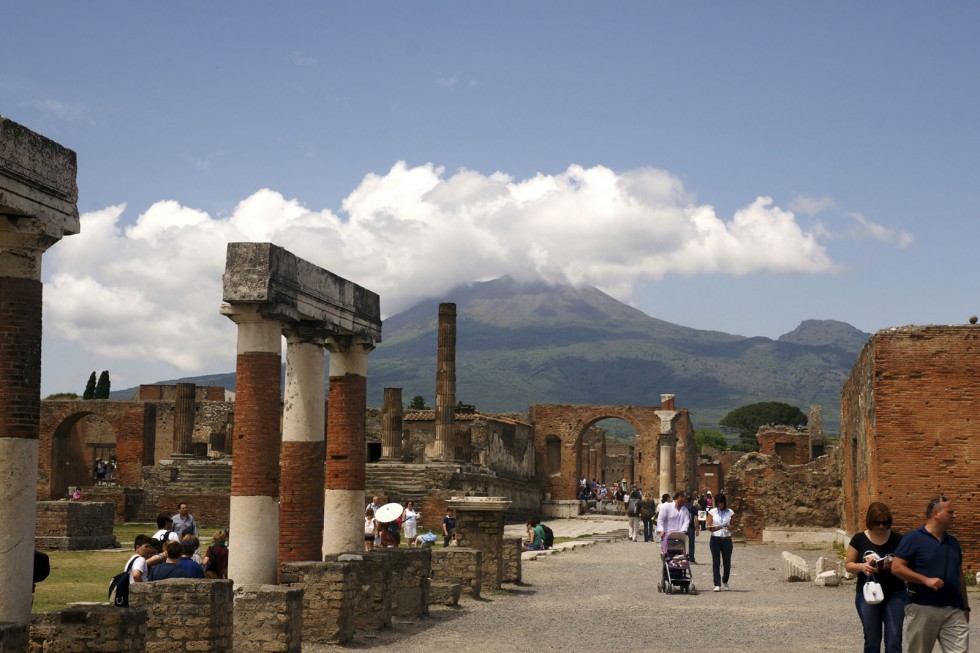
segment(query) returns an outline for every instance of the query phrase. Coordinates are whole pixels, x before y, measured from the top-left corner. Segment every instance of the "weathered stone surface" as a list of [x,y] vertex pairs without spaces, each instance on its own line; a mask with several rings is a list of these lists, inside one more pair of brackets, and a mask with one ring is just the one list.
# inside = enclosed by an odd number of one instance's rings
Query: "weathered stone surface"
[[137,583],[130,586],[130,607],[145,608],[147,615],[146,653],[174,653],[184,651],[209,651],[215,653],[232,652],[234,607],[233,600],[233,582],[229,580],[170,579],[165,581]]
[[838,576],[843,576],[844,569],[843,560],[837,557],[821,556],[816,560],[814,572],[819,575],[827,571],[832,571],[836,572]]
[[840,584],[840,578],[836,570],[829,570],[821,573],[818,573],[814,580],[814,584],[820,586],[833,587]]
[[[142,653],[146,650],[147,624],[147,610],[136,608],[123,610],[104,604],[79,604],[60,611],[32,614],[30,630],[30,651],[40,653]],[[15,650],[23,651],[28,649],[7,649],[0,646],[0,651]],[[184,649],[174,647],[175,651]]]
[[300,653],[302,646],[302,611],[303,589],[268,585],[255,585],[236,588],[234,598],[234,650],[238,653]]
[[453,606],[458,605],[462,589],[461,583],[439,582],[430,583],[429,605],[444,605]]
[[310,320],[324,323],[332,333],[361,336],[375,343],[381,341],[380,299],[377,294],[302,259],[282,248],[270,243],[240,243],[228,243],[225,272],[223,278],[223,302],[262,304],[262,316],[290,321]]
[[808,565],[804,559],[790,552],[782,551],[783,567],[783,576],[784,580],[792,582],[803,582],[811,580],[810,571]]
[[432,582],[442,582],[461,585],[463,591],[473,598],[479,598],[481,593],[483,576],[482,567],[482,552],[478,550],[462,547],[431,548],[431,576]]
[[349,642],[354,637],[354,621],[353,614],[358,562],[291,562],[280,565],[280,584],[303,589],[303,641],[314,644]]
[[74,550],[111,548],[119,545],[113,532],[116,508],[115,503],[105,502],[60,501],[44,501],[37,503],[37,515],[35,533],[35,548],[42,550]]

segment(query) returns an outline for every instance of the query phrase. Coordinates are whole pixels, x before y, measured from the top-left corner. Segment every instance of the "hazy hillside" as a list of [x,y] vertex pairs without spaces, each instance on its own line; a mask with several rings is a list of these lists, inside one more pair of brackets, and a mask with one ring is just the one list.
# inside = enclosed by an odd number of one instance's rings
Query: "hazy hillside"
[[[423,395],[430,406],[434,401],[438,302],[451,301],[457,303],[457,400],[490,412],[523,411],[532,403],[582,403],[659,405],[660,393],[675,393],[678,405],[691,409],[696,427],[714,426],[727,411],[750,402],[769,400],[787,401],[806,410],[811,403],[823,404],[825,429],[836,432],[839,424],[839,391],[868,335],[842,322],[809,320],[776,341],[761,337],[750,338],[684,327],[653,318],[591,287],[550,286],[542,283],[524,285],[504,278],[460,287],[441,299],[424,302],[384,321],[382,342],[369,358],[368,405],[380,407],[384,387],[401,387],[406,404],[414,395]],[[233,374],[197,377],[194,382],[234,387]]]

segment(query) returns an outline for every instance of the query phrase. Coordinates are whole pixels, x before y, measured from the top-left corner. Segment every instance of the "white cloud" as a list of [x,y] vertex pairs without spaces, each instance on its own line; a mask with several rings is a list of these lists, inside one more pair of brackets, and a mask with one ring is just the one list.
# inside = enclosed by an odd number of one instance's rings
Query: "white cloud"
[[53,99],[32,101],[30,105],[42,113],[69,122],[75,122],[89,119],[87,108],[83,104],[64,102]]
[[458,72],[450,77],[444,78],[438,78],[435,83],[439,86],[449,88],[453,87],[461,80],[461,76]]
[[[725,221],[710,206],[696,203],[676,176],[652,167],[620,173],[601,166],[586,168],[575,165],[560,173],[516,180],[503,173],[485,174],[464,169],[452,174],[431,164],[411,168],[401,161],[384,174],[368,174],[342,203],[342,217],[328,210],[314,211],[267,188],[242,200],[227,217],[216,217],[173,201],[156,202],[127,227],[122,226],[125,204],[83,214],[81,235],[65,238],[45,255],[44,315],[47,334],[55,333],[105,357],[168,363],[186,375],[228,368],[234,359],[235,326],[219,314],[226,243],[234,241],[271,241],[308,260],[380,294],[384,314],[390,315],[462,283],[505,275],[595,285],[628,302],[636,285],[672,274],[824,273],[836,269],[817,232],[803,229],[791,213],[762,196]],[[855,216],[867,232],[871,224]]]
[[913,235],[901,230],[889,228],[871,221],[859,213],[852,212],[847,214],[855,223],[849,226],[842,235],[846,238],[852,240],[875,240],[894,244],[903,250],[914,243]]
[[788,208],[796,213],[811,216],[815,215],[834,207],[836,203],[833,198],[826,196],[820,199],[803,196],[797,196],[788,204]]

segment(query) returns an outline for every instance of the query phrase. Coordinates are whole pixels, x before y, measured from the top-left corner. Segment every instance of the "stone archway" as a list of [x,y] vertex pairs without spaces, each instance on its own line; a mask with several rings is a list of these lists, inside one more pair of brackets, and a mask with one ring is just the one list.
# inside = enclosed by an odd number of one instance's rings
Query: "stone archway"
[[[542,490],[556,500],[572,500],[576,498],[579,477],[582,473],[582,438],[590,426],[604,419],[620,419],[631,425],[638,433],[634,453],[634,482],[646,491],[654,490],[659,496],[662,486],[662,478],[671,477],[677,488],[687,487],[696,481],[696,450],[693,427],[687,409],[674,410],[672,395],[664,395],[664,405],[660,407],[597,405],[532,405],[530,409],[531,420],[535,427],[536,475]],[[668,459],[673,463],[674,473],[661,477],[661,444],[668,444],[673,452]],[[556,448],[560,465],[555,472]]]
[[[81,484],[77,480],[87,474],[90,456],[79,447],[85,447],[77,433],[72,435],[82,420],[92,415],[102,419],[114,435],[116,460],[115,481],[123,486],[140,484],[143,465],[153,465],[156,412],[152,403],[99,400],[77,401],[45,400],[41,404],[37,493],[38,501],[64,498],[69,485]],[[72,467],[85,466],[85,472],[73,472]]]

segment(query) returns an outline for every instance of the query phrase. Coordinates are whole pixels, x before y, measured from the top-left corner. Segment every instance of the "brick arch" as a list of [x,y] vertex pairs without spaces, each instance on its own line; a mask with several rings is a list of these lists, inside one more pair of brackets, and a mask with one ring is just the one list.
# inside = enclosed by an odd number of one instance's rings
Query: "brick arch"
[[[651,443],[655,451],[661,421],[656,407],[600,405],[532,405],[531,410],[531,420],[535,426],[536,467],[538,480],[545,493],[549,492],[554,500],[570,500],[576,498],[579,469],[579,451],[583,435],[590,426],[603,419],[623,419],[637,430],[637,443]],[[561,467],[558,473],[547,473],[547,441],[549,437],[557,437],[561,442]],[[637,482],[642,485],[641,476],[650,488],[655,481],[646,479],[650,472],[638,469]],[[654,476],[660,472],[656,468],[657,460],[655,456],[649,459],[655,463]]]
[[154,405],[143,402],[125,402],[105,400],[72,401],[54,400],[43,400],[41,404],[37,496],[39,500],[59,499],[64,495],[64,477],[57,466],[66,461],[67,438],[75,424],[85,417],[95,415],[105,420],[114,431],[116,438],[116,480],[121,485],[137,485],[141,480],[141,470],[144,465],[152,465],[156,414]]

